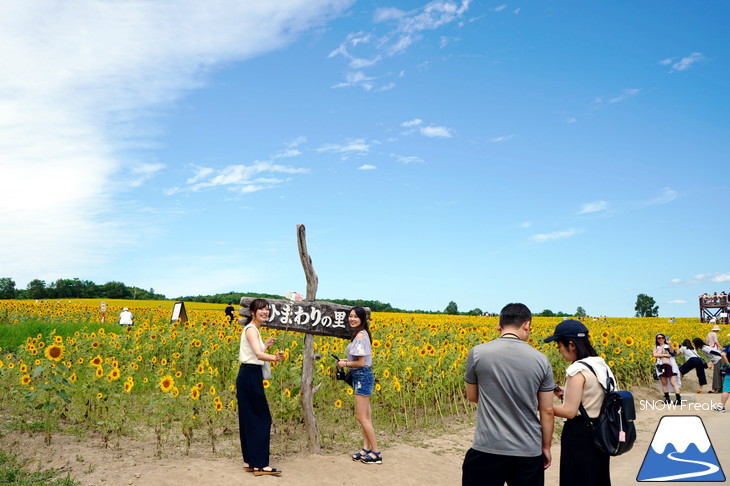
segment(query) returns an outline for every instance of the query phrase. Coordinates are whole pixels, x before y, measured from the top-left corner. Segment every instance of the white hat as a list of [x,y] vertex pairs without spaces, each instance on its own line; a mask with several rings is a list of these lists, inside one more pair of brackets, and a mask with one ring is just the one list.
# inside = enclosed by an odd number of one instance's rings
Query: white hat
[[716,325],[710,330],[715,331],[720,331],[721,329],[719,325]]
[[[125,308],[124,306],[123,311],[127,311],[129,310],[126,306]],[[719,330],[719,326],[718,329],[716,330]]]

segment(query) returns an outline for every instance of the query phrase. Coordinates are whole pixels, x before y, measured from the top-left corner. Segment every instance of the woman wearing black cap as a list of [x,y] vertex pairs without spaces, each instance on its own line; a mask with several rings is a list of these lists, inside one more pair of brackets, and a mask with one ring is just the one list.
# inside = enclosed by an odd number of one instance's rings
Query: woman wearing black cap
[[615,385],[615,377],[606,363],[597,353],[589,341],[587,328],[577,320],[566,320],[558,324],[553,334],[544,340],[546,343],[556,341],[561,355],[565,360],[572,363],[566,370],[567,377],[566,384],[556,392],[563,400],[562,405],[554,405],[553,409],[556,417],[566,418],[561,437],[560,486],[610,486],[609,455],[593,446],[593,439],[588,419],[581,416],[580,407],[581,403],[589,418],[595,418],[599,416],[606,391],[604,385],[610,378]]

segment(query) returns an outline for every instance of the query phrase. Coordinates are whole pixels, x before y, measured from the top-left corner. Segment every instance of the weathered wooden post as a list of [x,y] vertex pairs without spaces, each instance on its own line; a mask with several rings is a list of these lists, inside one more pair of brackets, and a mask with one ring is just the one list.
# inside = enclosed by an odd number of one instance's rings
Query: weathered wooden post
[[[304,422],[309,438],[309,451],[315,453],[320,452],[320,437],[313,405],[316,390],[313,386],[314,352],[314,338],[312,334],[305,334],[304,339],[303,360],[301,380],[301,403]],[[313,267],[312,262],[307,250],[306,241],[306,230],[303,224],[297,224],[297,237],[299,253],[307,282],[305,299],[309,302],[315,302],[318,283],[318,279]]]

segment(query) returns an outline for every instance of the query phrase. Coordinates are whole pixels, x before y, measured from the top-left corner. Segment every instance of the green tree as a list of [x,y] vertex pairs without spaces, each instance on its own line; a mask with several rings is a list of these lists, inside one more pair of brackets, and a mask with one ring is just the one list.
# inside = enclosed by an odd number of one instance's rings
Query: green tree
[[15,282],[12,278],[5,277],[0,279],[0,299],[14,299],[16,295]]
[[584,308],[580,306],[578,306],[575,313],[575,317],[586,317],[587,315],[587,314]]
[[467,312],[467,315],[475,316],[479,316],[483,314],[484,313],[480,308],[476,308]]
[[26,294],[28,298],[33,299],[39,299],[46,298],[48,295],[45,281],[39,279],[35,279],[28,282]]
[[658,307],[655,303],[655,300],[651,297],[645,294],[638,294],[635,305],[636,317],[654,317],[658,316]]
[[128,299],[132,298],[132,292],[123,282],[110,281],[101,286],[100,290],[106,298],[113,299]]
[[446,307],[444,311],[445,314],[455,315],[459,314],[458,308],[457,304],[453,301],[450,301]]
[[545,309],[539,314],[538,314],[539,316],[548,317],[554,317],[555,315],[555,313],[549,309]]

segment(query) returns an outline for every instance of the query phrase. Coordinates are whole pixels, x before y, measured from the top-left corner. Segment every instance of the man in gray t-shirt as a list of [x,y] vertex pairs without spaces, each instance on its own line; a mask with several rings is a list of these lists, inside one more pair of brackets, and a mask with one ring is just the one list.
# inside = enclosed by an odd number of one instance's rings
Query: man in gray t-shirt
[[538,486],[544,484],[544,471],[551,463],[550,449],[554,424],[552,405],[555,386],[551,365],[545,356],[525,342],[530,335],[531,311],[524,304],[509,304],[501,310],[499,324],[500,338],[474,347],[468,353],[465,376],[467,399],[478,404],[477,421],[472,448],[467,452],[463,466],[462,486],[511,485]]

